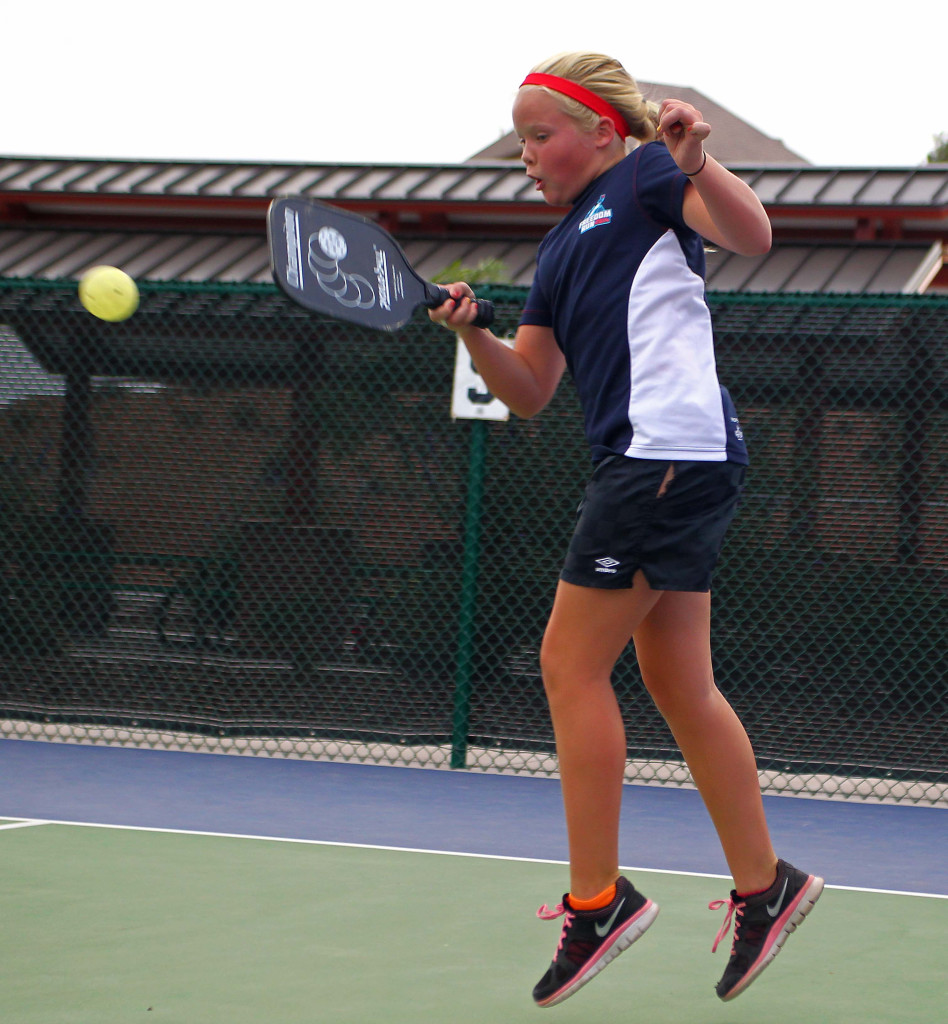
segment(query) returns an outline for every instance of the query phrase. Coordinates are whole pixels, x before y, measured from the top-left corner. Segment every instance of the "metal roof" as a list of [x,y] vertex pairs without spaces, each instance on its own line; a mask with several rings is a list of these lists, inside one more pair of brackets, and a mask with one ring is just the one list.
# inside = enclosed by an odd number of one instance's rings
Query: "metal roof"
[[[468,267],[488,258],[503,262],[514,285],[531,282],[537,241],[563,214],[547,205],[517,161],[474,161],[463,164],[269,164],[226,162],[83,160],[0,156],[0,277],[74,278],[96,263],[111,263],[146,281],[269,282],[264,223],[266,205],[277,195],[300,194],[329,201],[377,218],[396,235],[423,276],[432,277],[457,260]],[[948,164],[903,168],[831,168],[766,165],[729,165],[761,198],[774,224],[774,249],[755,261],[720,252],[709,254],[708,288],[719,291],[907,292],[925,290],[943,265],[942,246],[948,235]]]
[[266,201],[278,195],[299,194],[333,201],[358,200],[483,202],[520,200],[545,205],[520,167],[500,162],[447,165],[286,164],[182,163],[0,158],[0,195],[8,199],[20,196],[36,200],[58,196],[94,196],[101,199],[116,197],[215,199],[253,199]]
[[119,266],[136,279],[154,281],[188,281],[271,282],[265,231],[250,236],[218,233],[129,233],[114,231],[13,230],[0,228],[0,276],[17,278],[76,279],[88,268],[100,264]]
[[709,290],[725,292],[805,293],[914,294],[923,292],[942,266],[942,243],[927,245],[860,243],[837,245],[821,243],[780,244],[763,257],[747,258],[723,251],[709,252],[707,278]]
[[[91,266],[102,263],[120,266],[139,281],[266,283],[271,281],[264,230],[254,234],[165,232],[142,232],[0,229],[0,278],[76,279]],[[707,282],[711,291],[873,293],[921,292],[942,264],[941,244],[871,243],[840,244],[788,243],[775,246],[765,257],[745,258],[723,251],[709,250]],[[534,274],[536,241],[441,236],[404,239],[405,254],[421,275],[431,279],[456,261],[471,267],[486,259],[501,260],[513,285],[529,285]]]
[[[518,163],[495,161],[448,165],[420,164],[265,164],[83,160],[0,157],[0,200],[9,201],[91,196],[101,199],[120,197],[254,200],[266,201],[278,195],[301,194],[332,201],[380,202],[522,203],[546,206]],[[937,164],[906,168],[840,168],[729,164],[732,170],[750,184],[766,206],[843,206],[948,207],[948,165]]]

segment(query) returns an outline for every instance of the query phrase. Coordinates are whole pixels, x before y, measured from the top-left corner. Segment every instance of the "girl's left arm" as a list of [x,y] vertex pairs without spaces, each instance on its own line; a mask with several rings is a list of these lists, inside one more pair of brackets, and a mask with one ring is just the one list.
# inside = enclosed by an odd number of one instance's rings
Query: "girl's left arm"
[[701,120],[701,114],[692,105],[667,99],[661,106],[659,127],[670,153],[678,165],[689,177],[691,188],[686,188],[683,203],[683,217],[688,226],[713,243],[741,255],[749,256],[762,255],[770,250],[772,238],[770,221],[760,201],[751,188],[703,151],[703,141],[710,133],[710,126]]

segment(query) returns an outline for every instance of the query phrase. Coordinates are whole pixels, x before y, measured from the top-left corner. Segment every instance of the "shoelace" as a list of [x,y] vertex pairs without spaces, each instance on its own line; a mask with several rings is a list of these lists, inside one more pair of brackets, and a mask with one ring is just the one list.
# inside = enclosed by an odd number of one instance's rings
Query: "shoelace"
[[562,950],[567,932],[575,916],[574,912],[566,908],[562,902],[555,907],[551,909],[546,903],[537,910],[537,917],[543,920],[553,920],[565,914],[566,916],[561,933],[555,956]]
[[723,907],[727,907],[727,913],[724,921],[716,936],[711,951],[715,953],[720,942],[726,935],[731,925],[733,916],[736,910],[737,920],[735,924],[732,948],[736,941],[746,903],[742,901],[736,901],[729,897],[727,900],[716,900],[709,903],[708,909],[714,911],[719,910]]
[[564,914],[568,913],[563,903],[559,903],[556,907],[552,909],[545,904],[538,909],[536,916],[543,920],[552,920]]

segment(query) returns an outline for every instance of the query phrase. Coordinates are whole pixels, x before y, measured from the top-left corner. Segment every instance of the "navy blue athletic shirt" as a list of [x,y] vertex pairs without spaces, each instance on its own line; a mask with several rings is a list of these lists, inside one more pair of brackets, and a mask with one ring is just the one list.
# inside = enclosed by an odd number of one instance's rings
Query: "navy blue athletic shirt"
[[520,323],[551,327],[577,387],[584,414],[586,435],[595,462],[611,454],[652,459],[749,462],[734,405],[717,378],[710,313],[705,296],[703,240],[682,219],[682,201],[687,181],[662,142],[653,142],[640,147],[593,181],[575,201],[571,211],[545,236],[538,250],[537,270]]

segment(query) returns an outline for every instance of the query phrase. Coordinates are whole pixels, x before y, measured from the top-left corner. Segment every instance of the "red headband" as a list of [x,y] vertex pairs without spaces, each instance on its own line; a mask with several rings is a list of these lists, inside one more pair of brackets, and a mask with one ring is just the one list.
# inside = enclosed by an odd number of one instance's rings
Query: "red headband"
[[596,113],[609,119],[613,122],[620,137],[624,140],[630,133],[624,118],[613,106],[591,91],[572,81],[558,76],[540,73],[532,73],[527,75],[521,86],[531,85],[544,86],[576,100]]

